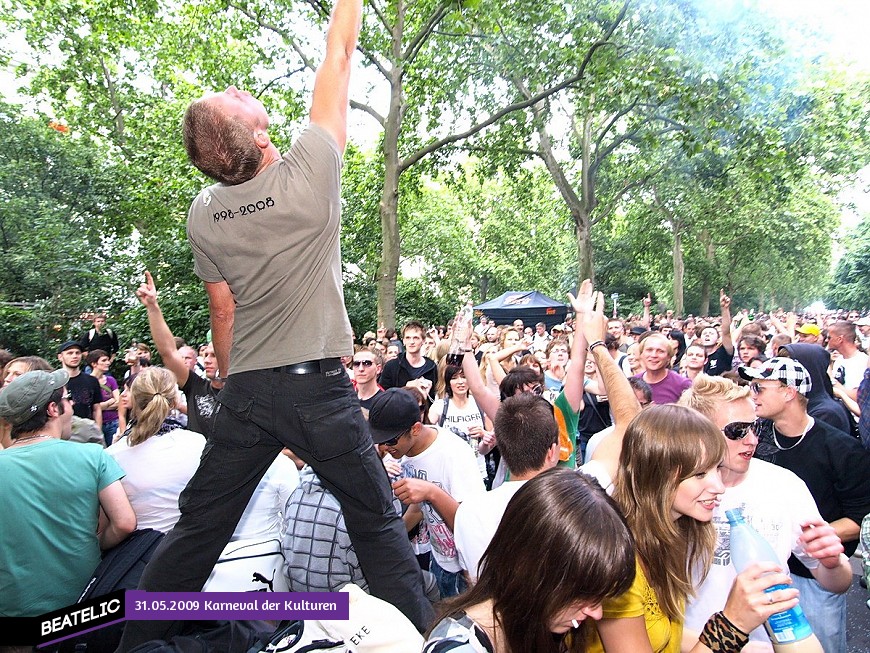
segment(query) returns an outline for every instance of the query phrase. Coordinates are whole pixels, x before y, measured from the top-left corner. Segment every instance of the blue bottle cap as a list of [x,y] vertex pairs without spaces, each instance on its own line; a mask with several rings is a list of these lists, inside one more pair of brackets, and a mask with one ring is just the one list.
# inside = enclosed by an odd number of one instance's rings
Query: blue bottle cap
[[741,508],[737,508],[726,511],[726,518],[729,523],[738,523],[744,521],[744,517]]

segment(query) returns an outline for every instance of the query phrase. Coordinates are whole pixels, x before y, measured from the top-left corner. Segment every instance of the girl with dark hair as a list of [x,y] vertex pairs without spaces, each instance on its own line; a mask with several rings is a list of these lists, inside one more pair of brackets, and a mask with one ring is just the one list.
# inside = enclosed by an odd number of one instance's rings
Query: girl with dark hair
[[676,329],[672,329],[665,335],[674,342],[676,350],[673,359],[672,369],[679,370],[679,365],[686,351],[687,347],[685,338],[683,332]]
[[[495,651],[501,653],[572,653],[585,651],[586,630],[585,619],[600,617],[602,600],[620,595],[630,587],[634,576],[634,548],[630,531],[616,506],[595,481],[581,474],[566,469],[552,469],[528,481],[510,501],[500,525],[483,556],[478,582],[466,593],[443,605],[440,619],[432,629],[424,649],[424,653]],[[558,552],[557,560],[542,552]]]
[[429,410],[429,423],[448,429],[468,443],[473,451],[483,478],[487,477],[485,456],[493,449],[495,442],[492,422],[483,412],[470,393],[463,369],[459,366],[447,365],[444,371],[442,396],[434,402]]
[[[629,424],[624,437],[613,498],[622,510],[634,536],[637,553],[635,580],[630,590],[620,597],[607,601],[590,650],[612,653],[643,651],[674,653],[680,652],[686,597],[693,593],[693,571],[704,577],[711,563],[717,536],[712,522],[713,512],[724,489],[718,470],[727,450],[722,434],[712,423],[695,410],[675,405],[660,405],[641,412]],[[765,594],[764,590],[775,584],[791,582],[787,575],[779,573],[762,574],[776,570],[774,565],[755,565],[737,577],[724,610],[711,617],[693,653],[710,650],[740,650],[741,646],[718,648],[722,637],[748,641],[748,634],[768,617],[795,605],[797,592],[791,589]]]

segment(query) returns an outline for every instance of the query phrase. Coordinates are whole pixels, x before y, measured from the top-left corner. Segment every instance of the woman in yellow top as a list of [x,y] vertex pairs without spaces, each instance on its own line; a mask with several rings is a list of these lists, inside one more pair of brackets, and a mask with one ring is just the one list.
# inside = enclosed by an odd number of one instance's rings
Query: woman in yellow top
[[[710,421],[694,410],[673,405],[661,405],[641,412],[629,424],[624,437],[613,497],[625,515],[636,544],[636,573],[634,582],[628,592],[603,604],[603,620],[596,624],[597,635],[591,643],[590,650],[611,653],[676,653],[680,651],[685,600],[693,592],[692,569],[708,571],[716,541],[716,532],[711,522],[714,510],[724,489],[718,469],[726,451],[723,436]],[[797,590],[787,589],[764,593],[765,589],[777,583],[790,583],[788,577],[771,564],[755,565],[738,576],[724,610],[713,617],[705,630],[711,631],[691,651],[739,651],[748,633],[772,614],[796,605]]]

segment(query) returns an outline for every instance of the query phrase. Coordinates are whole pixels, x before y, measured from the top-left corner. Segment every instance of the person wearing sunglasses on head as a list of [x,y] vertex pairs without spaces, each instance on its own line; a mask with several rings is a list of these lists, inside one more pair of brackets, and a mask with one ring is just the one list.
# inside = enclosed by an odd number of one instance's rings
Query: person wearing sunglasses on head
[[383,364],[383,359],[379,352],[367,349],[362,349],[354,354],[352,364],[354,375],[353,383],[362,408],[369,410],[374,399],[383,389],[378,383],[378,378],[381,372]]
[[[713,517],[718,539],[711,569],[704,580],[696,585],[696,594],[687,607],[684,643],[692,644],[710,616],[723,608],[737,571],[731,563],[730,544],[730,527],[725,515],[727,510],[742,508],[747,520],[774,548],[784,570],[792,554],[805,565],[812,577],[809,581],[834,594],[845,591],[851,580],[851,569],[835,529],[823,519],[806,484],[791,471],[753,457],[759,442],[756,430],[756,415],[748,386],[739,386],[726,378],[700,375],[678,404],[696,409],[712,421],[723,434],[727,448],[721,474],[725,491]],[[761,626],[750,634],[751,650],[770,650],[770,642]],[[811,613],[804,604],[803,609],[815,628]]]

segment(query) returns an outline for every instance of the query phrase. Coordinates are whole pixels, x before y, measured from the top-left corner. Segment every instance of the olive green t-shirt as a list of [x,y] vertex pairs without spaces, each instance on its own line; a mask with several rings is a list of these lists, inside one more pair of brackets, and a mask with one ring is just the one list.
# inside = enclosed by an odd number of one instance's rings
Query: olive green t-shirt
[[311,123],[282,158],[245,183],[230,186],[218,183],[202,191],[194,201],[188,213],[187,233],[195,259],[195,274],[205,282],[227,282],[236,302],[229,374],[264,369],[306,361],[352,354],[352,335],[343,299],[340,246],[340,181],[341,155],[335,142],[325,130]]

